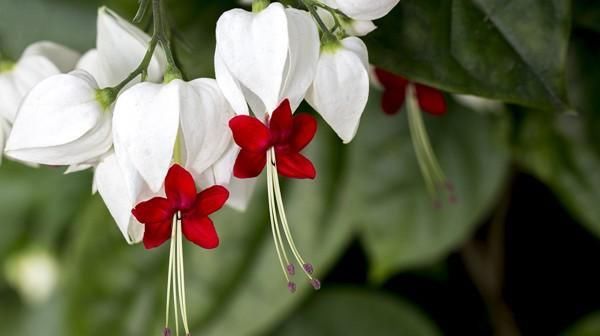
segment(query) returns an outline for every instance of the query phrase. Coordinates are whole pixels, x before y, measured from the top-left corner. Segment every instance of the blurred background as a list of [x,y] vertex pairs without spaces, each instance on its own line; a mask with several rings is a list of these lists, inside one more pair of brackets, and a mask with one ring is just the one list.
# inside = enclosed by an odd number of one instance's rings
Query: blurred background
[[[380,111],[380,92],[374,88],[358,134],[352,144],[344,146],[325,125],[308,151],[320,174],[315,181],[292,181],[284,185],[284,196],[291,225],[300,248],[315,266],[324,288],[316,293],[304,283],[294,295],[288,293],[277,264],[268,225],[266,190],[259,188],[246,214],[225,210],[214,218],[223,244],[215,252],[185,246],[189,313],[194,335],[554,335],[585,336],[600,335],[600,276],[595,269],[600,249],[600,3],[594,0],[444,1],[433,0],[403,0],[389,16],[376,23],[380,28],[366,39],[372,63],[445,92],[450,111],[443,117],[426,117],[427,128],[444,171],[457,188],[458,202],[435,209],[423,183],[414,153],[404,111],[391,117]],[[141,245],[128,247],[99,197],[91,194],[91,171],[63,176],[64,168],[32,168],[4,159],[0,167],[0,335],[160,335],[163,326],[168,246],[147,252]],[[97,7],[105,4],[127,18],[134,17],[136,0],[0,0],[0,50],[15,60],[32,41],[53,40],[83,52],[95,46],[95,19]],[[232,0],[173,0],[167,3],[177,32],[176,53],[187,78],[213,75],[214,27],[219,14],[237,4]],[[494,102],[459,99],[454,92],[493,98]]]

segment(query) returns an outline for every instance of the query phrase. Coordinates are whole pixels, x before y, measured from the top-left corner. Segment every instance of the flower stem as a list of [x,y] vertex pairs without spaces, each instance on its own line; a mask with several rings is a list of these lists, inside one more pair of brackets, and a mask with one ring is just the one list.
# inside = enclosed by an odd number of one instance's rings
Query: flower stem
[[[116,86],[110,89],[114,90],[115,96],[129,83],[139,76],[141,76],[143,82],[146,78],[149,66],[157,46],[160,45],[164,51],[167,59],[168,66],[165,75],[165,81],[168,82],[176,78],[181,79],[183,76],[176,64],[171,47],[170,36],[170,31],[166,17],[165,11],[163,6],[161,0],[152,0],[153,26],[153,34],[149,42],[147,52],[138,67],[131,72],[125,79]],[[137,16],[145,14],[144,6],[148,6],[148,0],[144,0],[140,2],[140,8],[134,20],[141,19]]]

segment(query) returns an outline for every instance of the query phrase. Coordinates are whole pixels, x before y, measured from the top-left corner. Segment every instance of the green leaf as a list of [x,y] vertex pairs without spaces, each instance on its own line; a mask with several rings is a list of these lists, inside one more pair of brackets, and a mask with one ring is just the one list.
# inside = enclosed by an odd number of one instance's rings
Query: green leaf
[[436,326],[415,307],[409,303],[382,293],[353,289],[342,289],[336,288],[314,295],[308,303],[298,311],[274,334],[285,336],[307,335],[318,336],[334,335],[355,336],[371,335],[386,336],[398,335],[427,336],[441,335]]
[[380,28],[367,38],[372,63],[403,75],[413,80],[425,83],[451,92],[466,93],[546,109],[556,108],[562,110],[568,109],[564,87],[564,70],[571,22],[570,4],[569,0],[528,0],[518,1],[486,0],[447,1],[429,0],[403,0],[390,15],[377,23]]
[[505,181],[509,159],[505,115],[479,114],[450,101],[447,116],[436,118],[426,116],[427,125],[434,149],[448,178],[454,185],[458,199],[454,205],[444,201],[441,209],[435,209],[418,167],[408,128],[407,116],[403,112],[393,116],[384,115],[377,105],[378,95],[371,100],[357,137],[352,147],[355,192],[360,196],[360,219],[362,239],[371,261],[371,276],[376,281],[381,281],[398,271],[433,262],[445,256],[465,241],[473,232],[476,226],[492,207]]
[[564,333],[564,336],[593,336],[600,335],[600,312],[595,312],[585,317],[578,321],[570,328]]
[[569,93],[574,103],[581,112],[579,115],[548,115],[539,111],[528,111],[521,113],[522,119],[517,135],[514,154],[521,165],[550,187],[570,212],[591,232],[600,237],[600,210],[597,206],[600,202],[600,153],[599,134],[600,120],[598,110],[600,103],[597,93],[600,86],[598,79],[600,72],[596,57],[600,55],[600,48],[590,46],[589,41],[594,41],[593,37],[586,35],[579,35],[574,37],[569,69],[570,87]]

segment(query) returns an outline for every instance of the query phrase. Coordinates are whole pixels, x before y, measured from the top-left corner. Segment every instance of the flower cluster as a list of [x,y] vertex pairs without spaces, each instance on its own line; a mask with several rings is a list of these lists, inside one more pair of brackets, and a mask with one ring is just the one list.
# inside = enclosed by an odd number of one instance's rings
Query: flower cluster
[[16,63],[0,57],[0,144],[8,158],[36,165],[67,166],[66,173],[94,169],[93,191],[100,194],[127,242],[136,243],[142,241],[147,249],[156,248],[171,239],[165,334],[170,334],[168,313],[171,291],[176,314],[183,320],[183,327],[188,335],[182,237],[205,249],[215,249],[219,243],[217,232],[209,216],[226,204],[241,210],[245,209],[258,176],[266,169],[269,212],[276,253],[291,292],[297,289],[292,278],[298,265],[316,290],[321,286],[311,263],[306,262],[295,243],[285,212],[279,178],[315,179],[318,170],[303,153],[317,132],[317,120],[311,114],[295,113],[305,99],[346,144],[354,138],[369,96],[369,65],[367,48],[360,38],[376,28],[372,21],[386,15],[400,0],[300,0],[298,8],[264,0],[253,0],[252,11],[236,9],[223,13],[216,26],[215,79],[202,78],[185,81],[173,55],[164,6],[161,1],[141,0],[136,20],[151,12],[154,25],[151,36],[104,6],[98,11],[96,48],[82,55],[54,43],[42,42],[31,45]]

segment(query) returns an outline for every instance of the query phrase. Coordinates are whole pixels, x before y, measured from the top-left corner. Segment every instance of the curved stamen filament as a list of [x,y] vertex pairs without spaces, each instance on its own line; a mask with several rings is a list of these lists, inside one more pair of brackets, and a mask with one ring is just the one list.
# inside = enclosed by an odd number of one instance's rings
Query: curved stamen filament
[[171,295],[173,298],[173,305],[175,324],[175,329],[176,335],[179,335],[179,320],[182,320],[186,335],[190,335],[188,323],[185,287],[185,275],[183,255],[182,230],[180,213],[173,217],[169,264],[167,289],[165,335],[170,335],[169,322],[170,315]]
[[410,132],[414,142],[414,147],[418,162],[430,194],[434,196],[439,189],[445,187],[447,192],[451,194],[449,198],[451,201],[456,198],[453,193],[454,191],[451,183],[449,183],[434,153],[428,137],[420,108],[418,103],[414,86],[409,84],[406,91],[406,107],[408,116]]
[[[268,159],[267,172],[270,214],[272,219],[272,227],[275,243],[279,253],[278,244],[287,260],[279,226],[280,222],[283,229],[288,246],[297,262],[315,289],[320,289],[320,282],[312,276],[313,268],[311,264],[305,262],[297,248],[290,229],[284,207],[277,170],[276,154],[274,148],[271,148],[267,154]],[[288,262],[288,270],[293,269],[293,265]],[[277,219],[277,212],[279,215],[279,222]],[[283,262],[280,260],[283,268]],[[284,274],[286,271],[284,268]],[[288,278],[286,273],[286,279]]]
[[[285,277],[288,282],[290,281],[286,267],[286,265],[290,265],[289,260],[287,256],[279,230],[279,224],[275,212],[273,190],[273,180],[271,171],[272,169],[272,164],[271,153],[268,151],[267,156],[268,163],[267,168],[268,199],[269,205],[269,212],[271,225],[271,229],[279,261],[283,272]],[[283,264],[285,259],[285,265]]]

